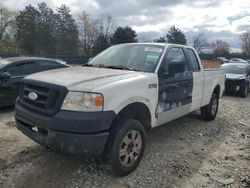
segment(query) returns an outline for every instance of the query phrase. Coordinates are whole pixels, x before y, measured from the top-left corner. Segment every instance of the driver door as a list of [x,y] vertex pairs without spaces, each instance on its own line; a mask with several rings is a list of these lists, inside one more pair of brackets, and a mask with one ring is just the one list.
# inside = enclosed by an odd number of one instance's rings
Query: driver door
[[[189,113],[190,111],[192,101],[193,79],[192,72],[188,71],[187,61],[183,49],[179,47],[171,47],[166,53],[160,67],[158,72],[159,86],[158,103],[156,111],[157,117],[158,117],[157,121],[157,125],[160,125],[177,118]],[[170,72],[170,64],[173,65],[173,63],[178,63],[178,62],[185,66],[182,71],[178,71],[178,73],[173,73],[173,71]]]

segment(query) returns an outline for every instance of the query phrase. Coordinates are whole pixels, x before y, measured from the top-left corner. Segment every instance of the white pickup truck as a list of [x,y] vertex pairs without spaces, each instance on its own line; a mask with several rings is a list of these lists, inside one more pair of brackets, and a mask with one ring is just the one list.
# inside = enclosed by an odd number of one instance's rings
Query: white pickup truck
[[145,132],[153,128],[185,115],[197,109],[201,109],[201,117],[205,120],[213,120],[217,113],[219,99],[222,95],[224,90],[225,74],[224,70],[203,70],[199,57],[193,48],[181,45],[157,43],[134,43],[113,46],[98,55],[83,67],[78,67],[55,70],[30,75],[23,80],[20,95],[16,102],[15,115],[17,128],[30,138],[39,143],[54,150],[72,153],[98,155],[102,156],[109,161],[115,172],[119,175],[126,175],[135,169],[139,164],[143,156],[145,145]]

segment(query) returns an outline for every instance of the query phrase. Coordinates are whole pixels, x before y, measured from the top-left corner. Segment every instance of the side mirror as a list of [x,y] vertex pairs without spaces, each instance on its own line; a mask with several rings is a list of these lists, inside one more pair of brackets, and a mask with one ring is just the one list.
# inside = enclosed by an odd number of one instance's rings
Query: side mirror
[[179,73],[183,73],[185,70],[185,62],[183,61],[173,60],[169,63],[168,70],[169,68],[168,73],[173,75],[174,74]]
[[4,73],[0,73],[0,80],[6,80],[10,78],[11,78],[11,74],[7,72],[2,72]]

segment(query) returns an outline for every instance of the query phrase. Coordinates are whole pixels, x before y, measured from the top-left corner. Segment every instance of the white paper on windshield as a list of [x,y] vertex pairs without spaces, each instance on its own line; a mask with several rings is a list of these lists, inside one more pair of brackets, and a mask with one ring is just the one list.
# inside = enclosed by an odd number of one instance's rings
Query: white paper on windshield
[[163,49],[155,47],[145,47],[144,51],[153,52],[161,53]]

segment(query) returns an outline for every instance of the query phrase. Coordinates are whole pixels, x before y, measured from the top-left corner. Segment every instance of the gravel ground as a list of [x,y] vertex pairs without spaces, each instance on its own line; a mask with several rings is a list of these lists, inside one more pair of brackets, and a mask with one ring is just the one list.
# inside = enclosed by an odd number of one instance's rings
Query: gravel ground
[[85,159],[79,156],[62,154],[53,152],[42,147],[20,133],[15,127],[13,115],[13,109],[9,108],[0,110],[0,187],[32,187],[36,188],[53,187],[109,187],[113,188],[132,187],[167,187],[165,188],[180,187],[186,188],[193,187],[228,187],[233,188],[246,187],[250,188],[250,94],[247,99],[231,96],[223,97],[220,101],[220,106],[218,115],[214,121],[208,122],[202,121],[199,116],[199,112],[195,112],[189,115],[157,128],[153,129],[148,132],[146,149],[144,157],[139,167],[132,173],[126,177],[120,178],[114,176],[109,166],[96,159]]

